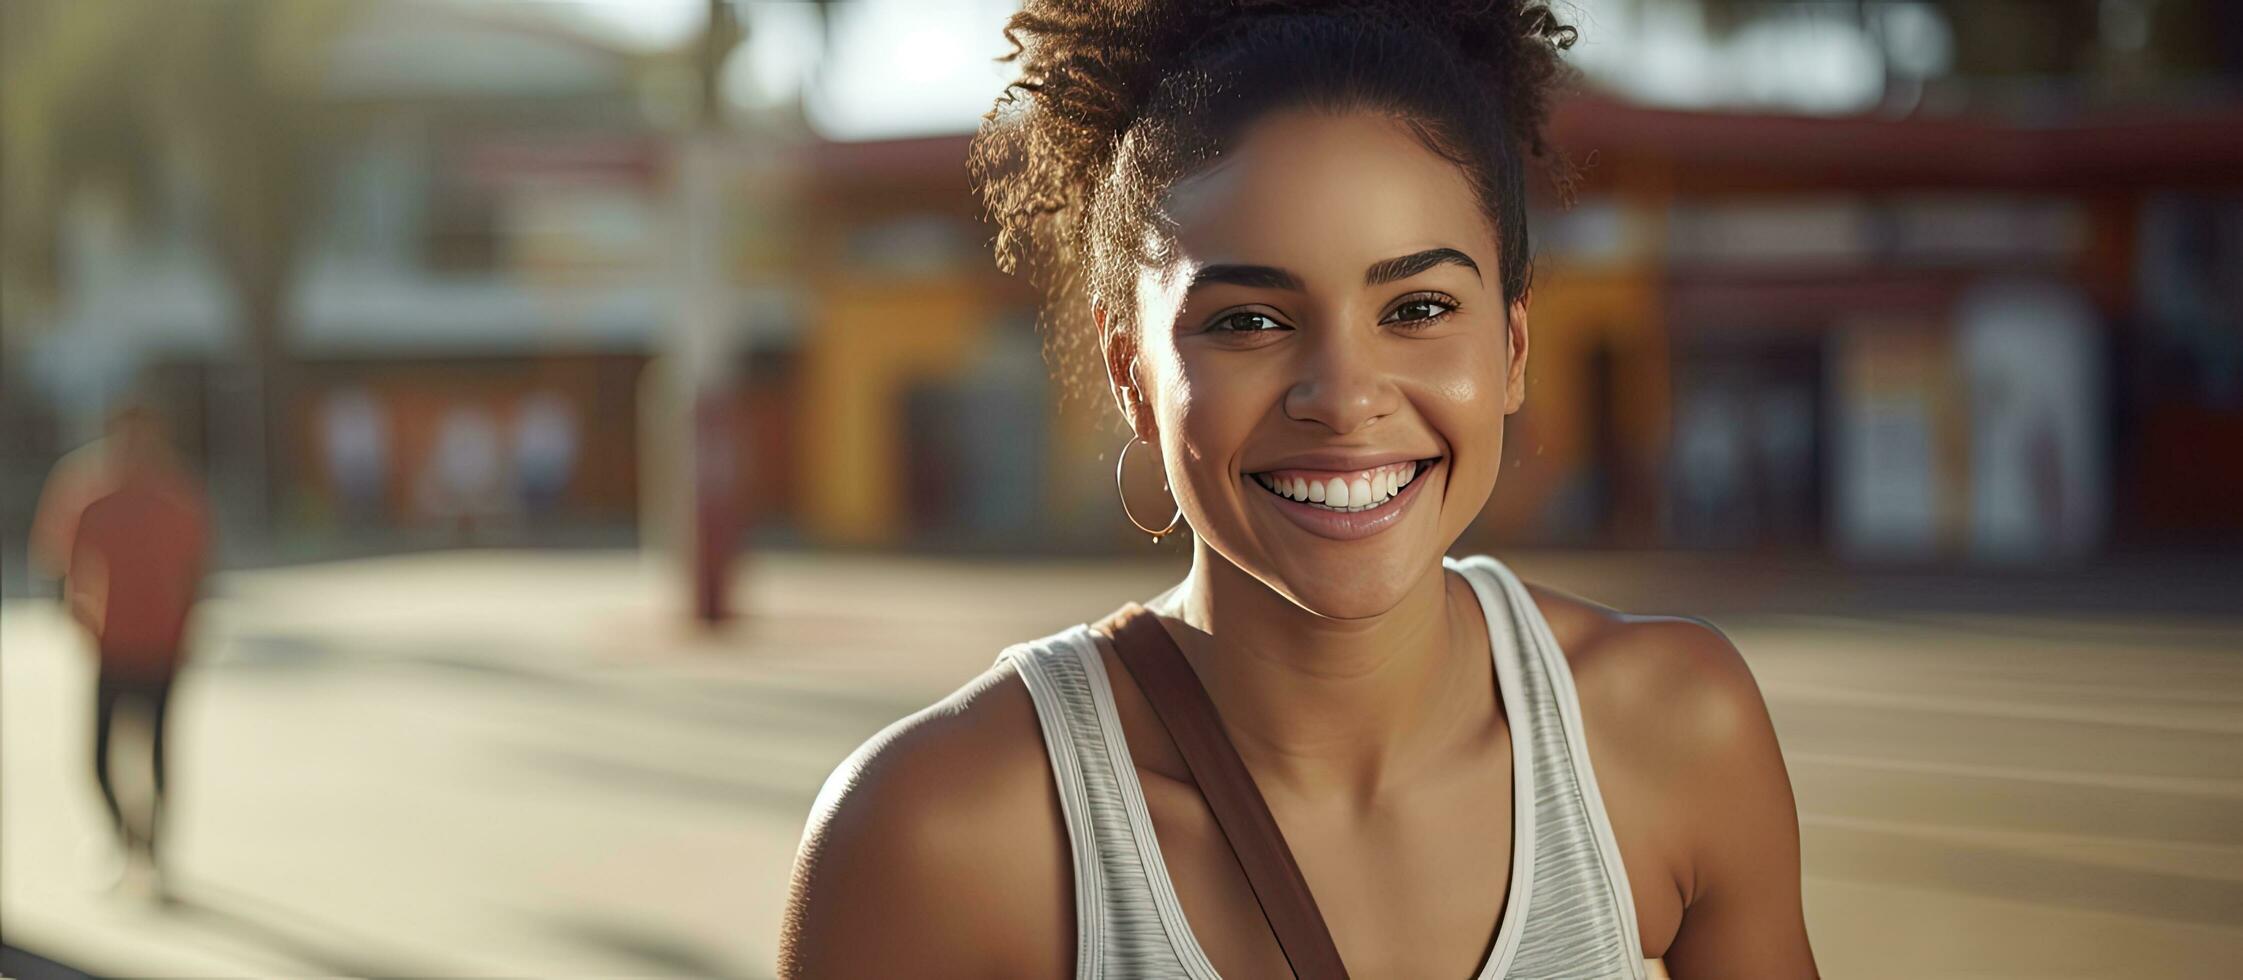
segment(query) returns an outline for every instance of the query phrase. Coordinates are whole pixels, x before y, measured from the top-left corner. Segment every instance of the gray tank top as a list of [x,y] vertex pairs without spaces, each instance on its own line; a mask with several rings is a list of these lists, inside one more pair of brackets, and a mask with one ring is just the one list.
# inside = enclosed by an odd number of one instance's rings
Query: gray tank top
[[[1524,585],[1505,565],[1485,555],[1443,561],[1470,582],[1487,617],[1498,687],[1514,733],[1514,829],[1511,882],[1498,936],[1477,978],[1645,978],[1633,898],[1590,765],[1577,698],[1565,657]],[[1051,636],[1005,649],[998,663],[1011,663],[1032,694],[1059,794],[1072,850],[1077,914],[1077,978],[1220,978],[1190,931],[1157,845],[1154,829],[1115,708],[1112,689],[1088,623]]]

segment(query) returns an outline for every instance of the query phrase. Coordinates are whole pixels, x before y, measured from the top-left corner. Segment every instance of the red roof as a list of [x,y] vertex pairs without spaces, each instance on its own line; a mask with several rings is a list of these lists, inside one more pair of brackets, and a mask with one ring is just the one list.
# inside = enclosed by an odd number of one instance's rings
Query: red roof
[[[2079,119],[2055,125],[2031,126],[1975,117],[1832,117],[1736,112],[1703,112],[1650,108],[1596,96],[1581,96],[1558,107],[1549,137],[1576,162],[1590,161],[1584,188],[1592,190],[1646,169],[1681,191],[1903,187],[2089,188],[2119,186],[2243,186],[2243,104],[2196,110],[2159,110]],[[958,134],[898,140],[818,143],[806,147],[811,172],[841,183],[918,184],[929,190],[967,189],[965,157],[969,135]]]
[[2196,112],[2171,111],[2079,119],[2056,125],[2034,127],[1978,118],[1831,117],[1663,110],[1585,96],[1563,105],[1552,122],[1551,140],[1576,161],[1597,154],[1589,177],[1639,163],[1661,167],[1681,190],[1890,186],[2064,187],[2198,184],[2243,187],[2243,104]]

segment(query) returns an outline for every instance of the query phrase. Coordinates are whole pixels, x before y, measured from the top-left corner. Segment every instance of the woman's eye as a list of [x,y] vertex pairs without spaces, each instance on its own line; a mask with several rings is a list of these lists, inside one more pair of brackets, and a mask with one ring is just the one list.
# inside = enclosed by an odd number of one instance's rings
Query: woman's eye
[[1381,322],[1388,323],[1414,324],[1435,320],[1453,311],[1456,305],[1431,297],[1425,297],[1405,301],[1394,308]]
[[1210,325],[1210,330],[1214,332],[1251,333],[1288,328],[1267,314],[1242,310],[1219,318]]

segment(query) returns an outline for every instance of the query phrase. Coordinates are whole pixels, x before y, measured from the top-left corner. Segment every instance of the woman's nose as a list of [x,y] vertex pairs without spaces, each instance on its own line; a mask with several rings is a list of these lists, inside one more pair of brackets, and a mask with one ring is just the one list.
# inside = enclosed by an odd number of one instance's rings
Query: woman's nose
[[1336,434],[1348,434],[1393,411],[1400,396],[1385,367],[1378,362],[1375,345],[1358,338],[1327,336],[1306,346],[1298,366],[1298,375],[1287,393],[1285,410],[1290,419],[1318,422]]

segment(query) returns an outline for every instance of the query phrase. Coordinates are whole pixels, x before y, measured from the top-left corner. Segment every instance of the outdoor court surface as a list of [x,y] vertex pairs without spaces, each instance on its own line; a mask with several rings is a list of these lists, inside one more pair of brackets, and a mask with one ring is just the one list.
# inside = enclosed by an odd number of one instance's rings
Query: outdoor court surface
[[[1049,633],[1161,589],[1173,564],[991,562],[808,554],[759,556],[743,565],[742,623],[714,638],[681,626],[670,584],[638,555],[619,552],[474,552],[364,560],[226,575],[202,611],[203,658],[174,696],[174,845],[179,903],[166,911],[97,890],[99,804],[89,776],[91,664],[52,601],[12,600],[0,609],[0,914],[9,944],[108,976],[768,976],[793,847],[821,779],[860,740],[978,672],[1005,644]],[[1809,927],[1826,977],[2234,977],[2243,961],[2243,619],[2204,612],[2202,597],[2055,579],[1974,598],[1965,579],[1866,590],[1756,565],[1622,555],[1504,553],[1523,575],[1635,610],[1704,612],[1744,650],[1773,709],[1801,806]]]

